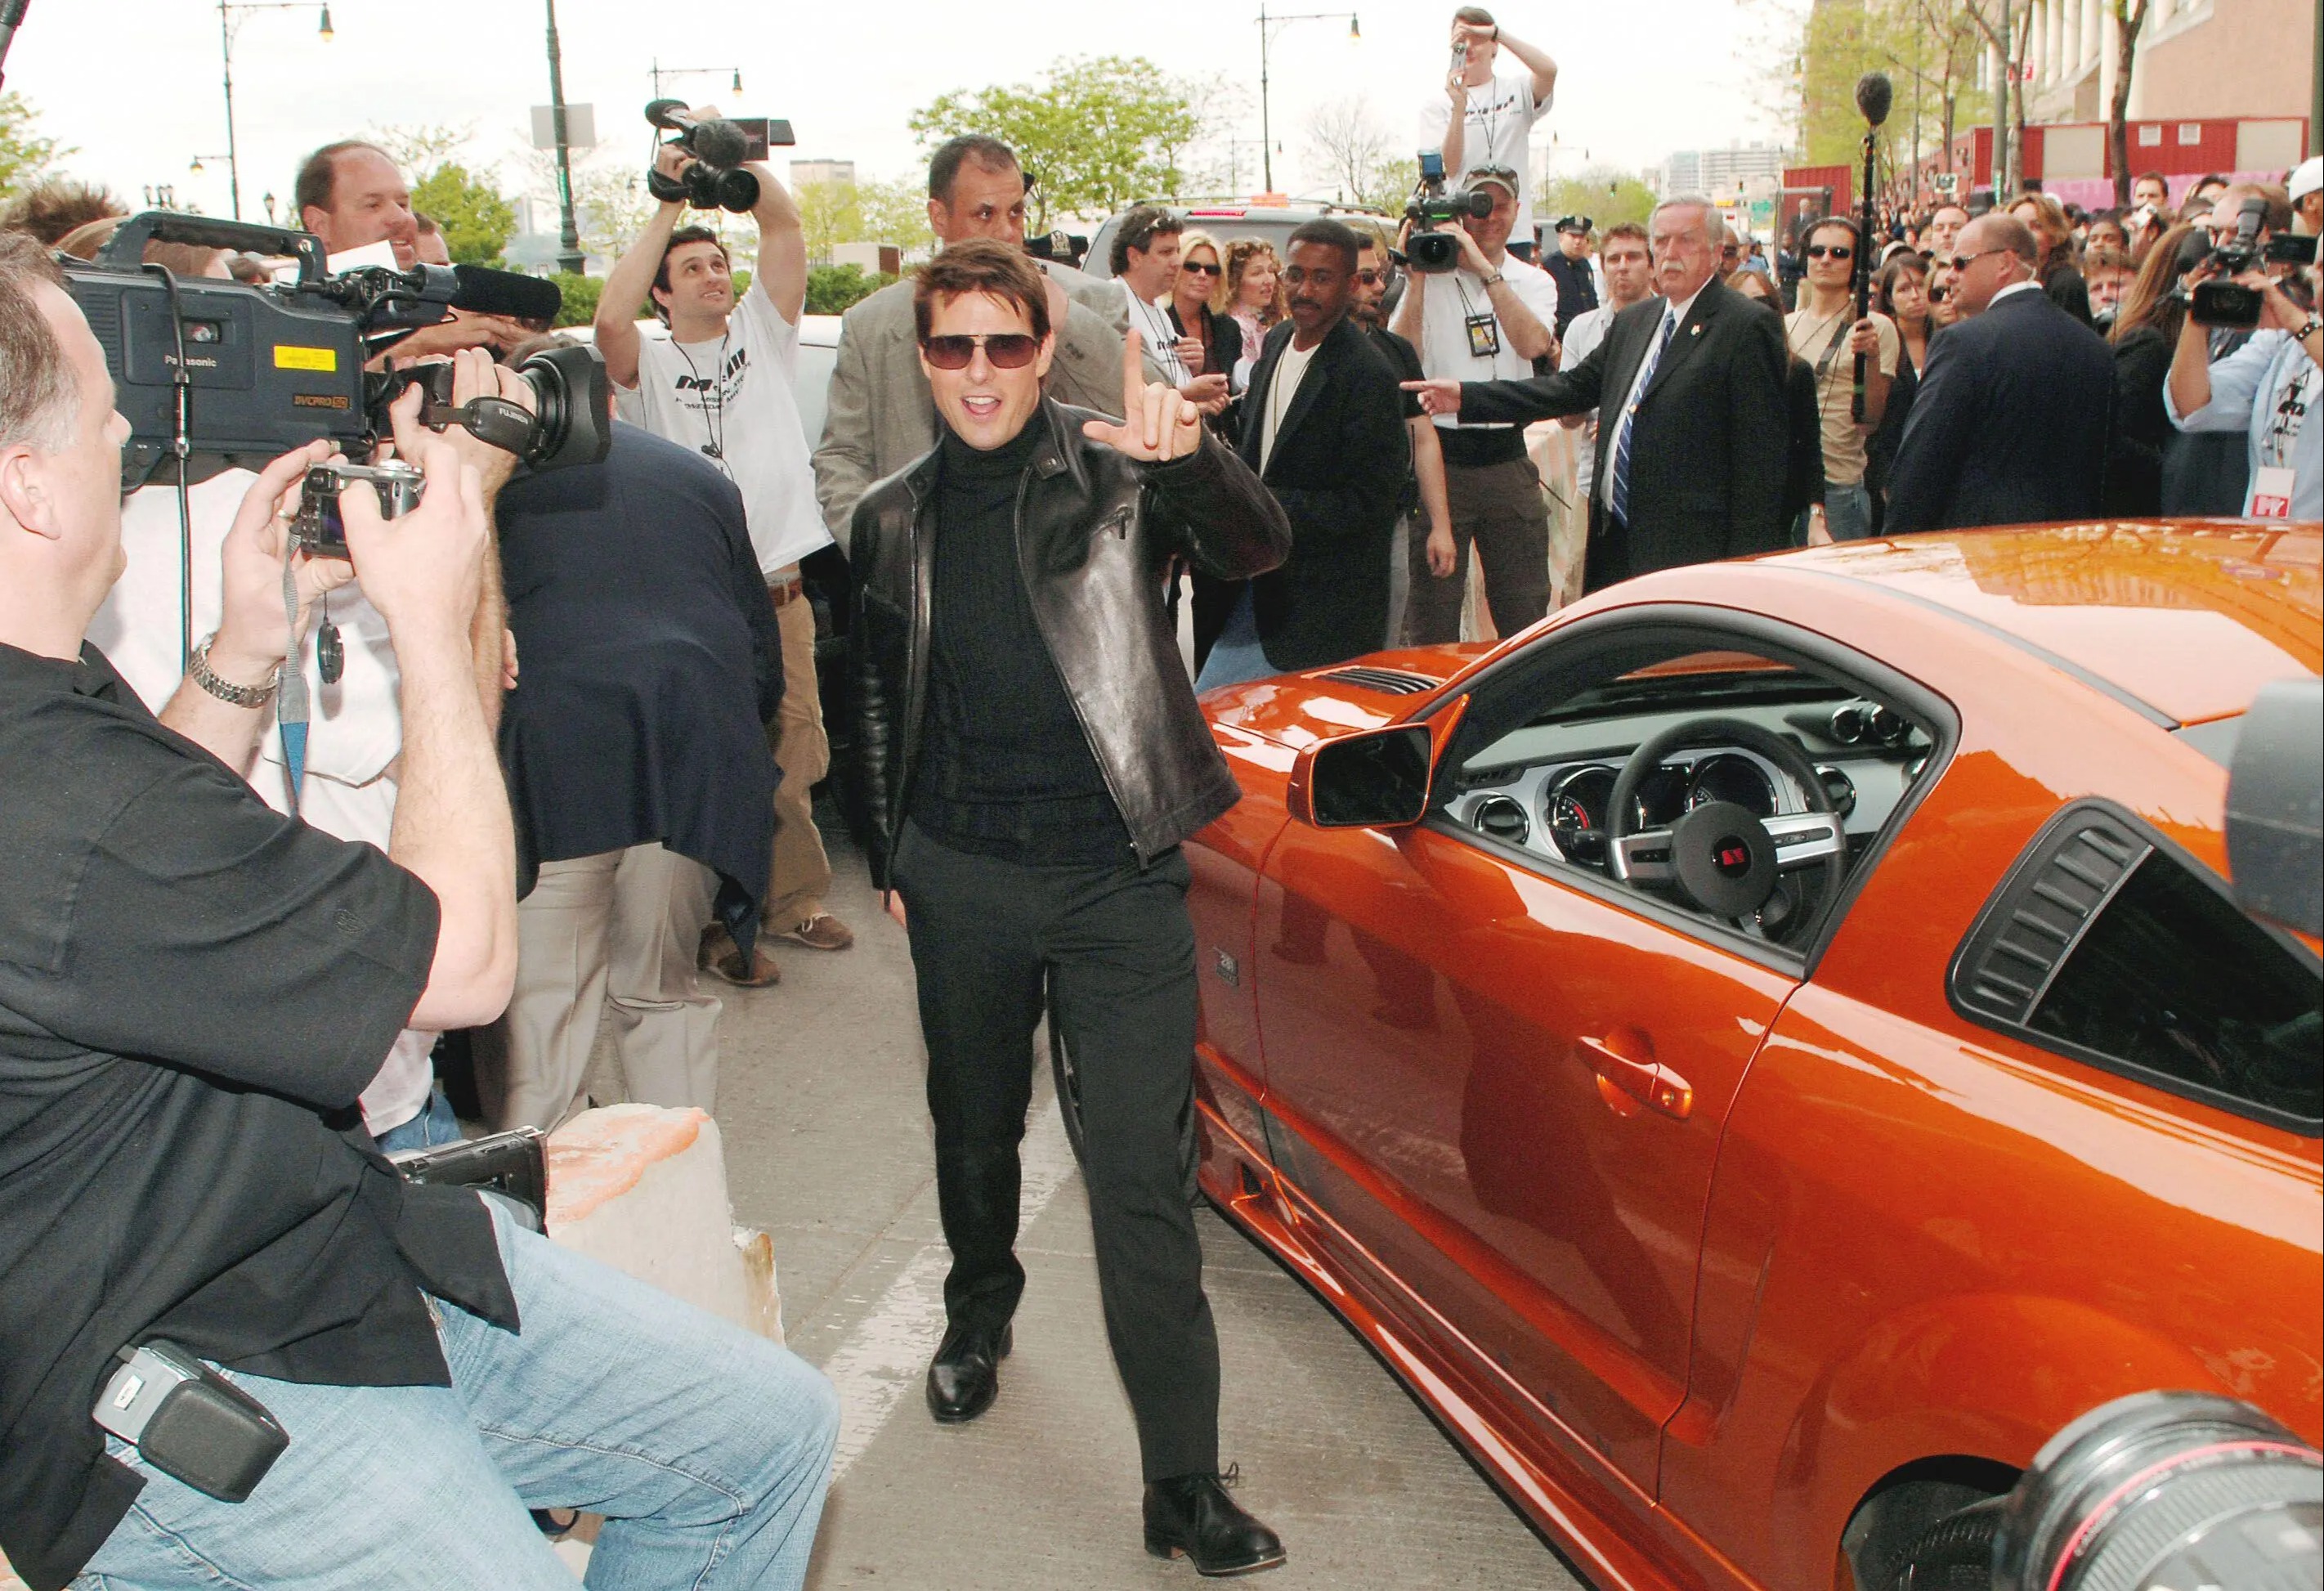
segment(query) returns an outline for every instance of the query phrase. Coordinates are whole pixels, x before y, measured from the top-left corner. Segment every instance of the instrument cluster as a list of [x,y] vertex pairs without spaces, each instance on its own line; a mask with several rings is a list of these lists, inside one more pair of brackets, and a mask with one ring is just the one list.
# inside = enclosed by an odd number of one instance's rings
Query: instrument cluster
[[[1505,783],[1462,793],[1449,805],[1453,819],[1496,839],[1562,859],[1602,868],[1618,766],[1592,762],[1525,770]],[[1721,747],[1684,754],[1655,770],[1630,798],[1631,830],[1667,827],[1686,812],[1714,800],[1733,802],[1763,818],[1806,807],[1805,800],[1783,772],[1754,753],[1740,748]],[[1830,780],[1846,778],[1836,770],[1818,770]]]

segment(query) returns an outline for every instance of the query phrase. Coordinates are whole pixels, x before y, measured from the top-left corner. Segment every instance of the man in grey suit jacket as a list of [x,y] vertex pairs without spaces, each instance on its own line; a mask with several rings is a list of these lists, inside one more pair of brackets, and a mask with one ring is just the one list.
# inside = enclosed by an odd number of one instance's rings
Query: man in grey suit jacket
[[[933,394],[919,359],[908,278],[872,293],[845,313],[828,393],[826,423],[813,460],[816,494],[825,523],[844,547],[854,506],[872,485],[927,453],[938,441]],[[1127,308],[1120,284],[1097,279],[1061,264],[1036,261],[1048,281],[1052,324],[1059,329],[1046,394],[1062,402],[1114,415],[1120,407]],[[982,237],[1022,245],[1027,186],[1013,149],[995,138],[968,135],[947,142],[931,158],[927,214],[941,245]]]

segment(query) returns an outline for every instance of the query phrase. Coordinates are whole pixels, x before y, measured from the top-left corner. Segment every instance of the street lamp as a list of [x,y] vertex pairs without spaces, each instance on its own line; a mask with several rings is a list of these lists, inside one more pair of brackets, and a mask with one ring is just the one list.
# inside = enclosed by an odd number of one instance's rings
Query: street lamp
[[[234,36],[247,14],[261,10],[305,10],[313,0],[218,0],[226,113],[228,150],[226,157],[228,162],[233,217],[240,220],[238,160],[231,61]],[[335,36],[327,4],[319,5],[320,21],[317,37],[324,43],[329,43]]]
[[1339,20],[1344,16],[1349,23],[1350,41],[1360,41],[1360,22],[1355,13],[1323,13],[1269,15],[1262,0],[1258,18],[1261,39],[1262,158],[1264,188],[1271,193],[1274,190],[1271,171],[1272,141],[1269,97],[1269,59],[1274,36],[1290,23],[1305,20]]
[[563,94],[561,76],[561,53],[553,0],[545,0],[547,24],[546,40],[551,101],[551,115],[560,216],[558,271],[578,275],[584,269],[586,261],[579,237],[572,189],[567,106]]
[[740,95],[744,90],[739,67],[722,66],[704,68],[661,69],[656,60],[650,68],[655,98],[662,97],[663,79],[692,75],[714,76],[731,73],[731,92]]

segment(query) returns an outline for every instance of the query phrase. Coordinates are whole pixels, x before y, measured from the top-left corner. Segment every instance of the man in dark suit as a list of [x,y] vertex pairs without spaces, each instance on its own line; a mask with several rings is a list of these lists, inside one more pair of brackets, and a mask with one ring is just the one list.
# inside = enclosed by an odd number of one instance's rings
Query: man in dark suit
[[1526,421],[1600,409],[1584,589],[1597,590],[1637,573],[1775,549],[1784,544],[1782,508],[1788,451],[1782,322],[1770,309],[1736,294],[1716,279],[1723,229],[1709,199],[1686,195],[1658,206],[1649,227],[1657,294],[1618,313],[1598,347],[1574,369],[1524,381],[1407,384],[1433,412],[1455,413],[1464,421]]
[[1386,643],[1393,534],[1410,462],[1397,375],[1348,313],[1361,240],[1345,223],[1321,219],[1302,225],[1290,237],[1284,279],[1290,317],[1268,333],[1244,401],[1240,453],[1280,503],[1293,528],[1292,552],[1281,566],[1249,583],[1204,664],[1196,688],[1204,689],[1288,671],[1320,667],[1378,650]]
[[2038,245],[2032,231],[2010,216],[1991,213],[1962,228],[1955,244],[1956,291],[1963,318],[1934,339],[1889,478],[1886,528],[1891,533],[2061,520],[2099,513],[2111,424],[2115,363],[2105,341],[2047,297],[2035,276]]

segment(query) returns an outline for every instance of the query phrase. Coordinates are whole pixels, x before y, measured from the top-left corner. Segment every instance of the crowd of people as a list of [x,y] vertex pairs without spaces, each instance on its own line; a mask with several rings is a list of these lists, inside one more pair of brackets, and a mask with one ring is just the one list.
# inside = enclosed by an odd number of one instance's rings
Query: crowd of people
[[[272,462],[115,490],[124,437],[104,356],[56,261],[94,258],[124,218],[101,189],[51,182],[12,207],[0,237],[0,845],[11,870],[0,948],[0,1547],[33,1586],[181,1583],[187,1554],[244,1583],[558,1585],[565,1579],[530,1511],[583,1503],[609,1516],[595,1551],[624,1584],[798,1585],[815,1536],[837,1420],[831,1388],[798,1359],[554,1247],[473,1196],[401,1183],[383,1157],[464,1135],[439,1075],[445,1033],[467,1034],[483,1125],[551,1129],[585,1107],[591,1051],[607,1022],[630,1098],[715,1110],[724,984],[778,984],[770,947],[845,951],[813,792],[835,771],[874,881],[912,944],[949,1278],[926,1399],[938,1422],[972,1421],[994,1402],[1025,1273],[1014,1253],[1032,1034],[1046,1013],[1077,1055],[1101,1296],[1141,1448],[1144,1546],[1219,1575],[1281,1564],[1283,1542],[1228,1494],[1220,1469],[1218,1350],[1185,1194],[1196,995],[1182,842],[1237,800],[1196,690],[1537,623],[1562,597],[1663,569],[1821,541],[2115,513],[2319,517],[2317,272],[2269,242],[2319,232],[2319,162],[2275,185],[2206,181],[2174,212],[2142,177],[2130,214],[2072,215],[2039,192],[1979,215],[1942,204],[1878,245],[1845,215],[1811,218],[1772,262],[1702,195],[1667,196],[1643,224],[1560,216],[1538,243],[1526,152],[1559,69],[1470,5],[1421,125],[1469,209],[1433,223],[1320,214],[1276,248],[1142,205],[1117,218],[1106,280],[1024,248],[1027,177],[1007,143],[956,137],[928,165],[931,263],[846,312],[819,439],[804,433],[794,392],[808,259],[798,206],[761,165],[747,289],[722,238],[665,201],[606,278],[593,331],[620,416],[602,460],[538,470],[403,393],[384,449],[426,472],[421,504],[388,527],[363,486],[341,497],[349,556],[295,545],[288,526],[319,442]],[[155,1337],[176,1341],[290,1432],[290,1455],[249,1503],[220,1503],[89,1414],[116,1357]],[[293,185],[298,220],[334,256],[449,263],[389,155],[351,139],[317,149]],[[379,355],[450,362],[450,405],[537,403],[516,366],[558,338],[540,321],[456,310]],[[267,279],[263,264],[199,244],[150,242],[143,258],[180,276]],[[833,770],[817,631],[845,630],[848,767]],[[2206,325],[2190,290],[2227,274],[2258,304],[2256,326]],[[1446,269],[1415,268],[1418,230],[1444,233]],[[1576,568],[1560,573],[1557,523],[1583,524]],[[1192,604],[1193,671],[1177,648],[1180,592]]]

